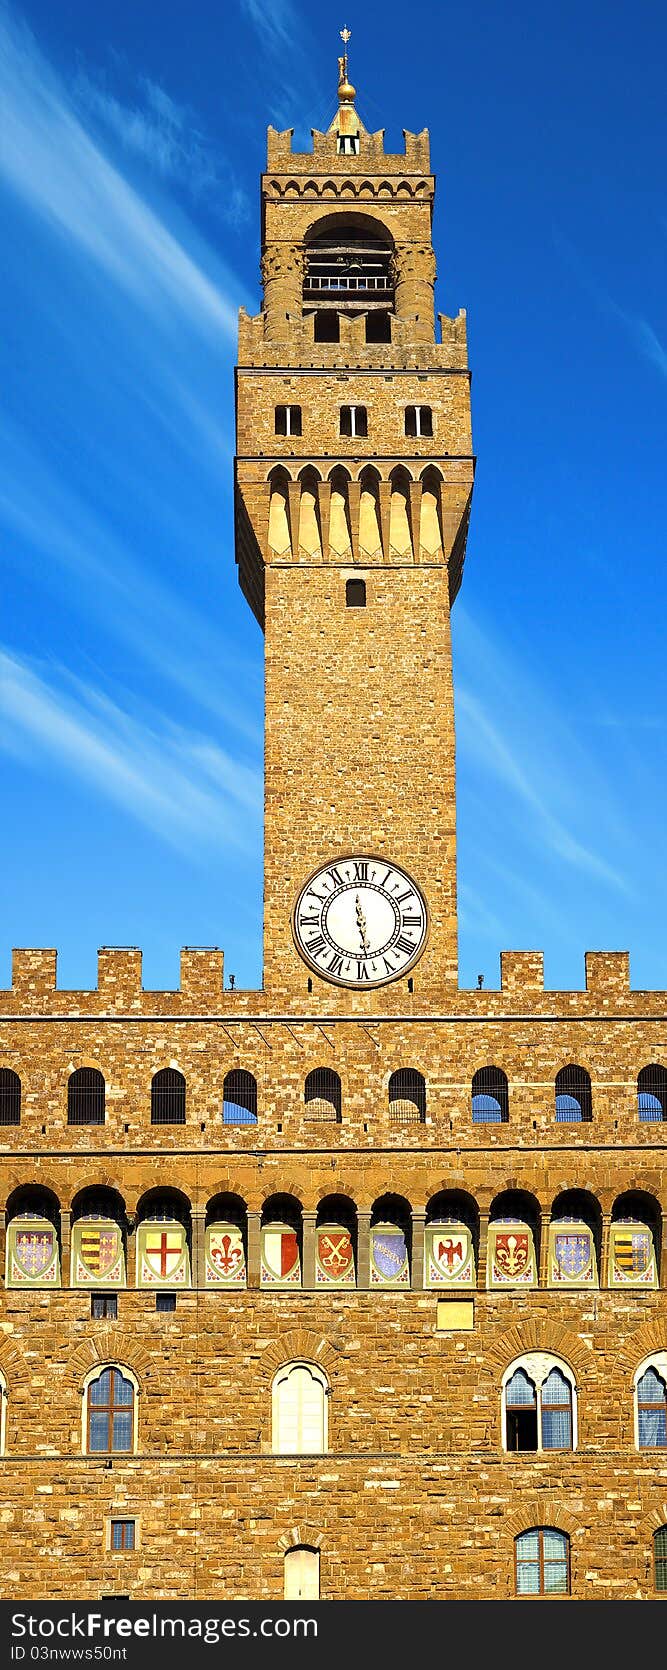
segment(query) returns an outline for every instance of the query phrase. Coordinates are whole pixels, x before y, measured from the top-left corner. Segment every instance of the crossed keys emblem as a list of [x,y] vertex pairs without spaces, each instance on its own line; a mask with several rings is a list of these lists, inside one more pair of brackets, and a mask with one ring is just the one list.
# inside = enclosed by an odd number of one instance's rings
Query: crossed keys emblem
[[332,1275],[337,1276],[349,1267],[351,1256],[351,1246],[349,1237],[346,1233],[333,1237],[325,1232],[320,1238],[319,1254],[321,1263]]

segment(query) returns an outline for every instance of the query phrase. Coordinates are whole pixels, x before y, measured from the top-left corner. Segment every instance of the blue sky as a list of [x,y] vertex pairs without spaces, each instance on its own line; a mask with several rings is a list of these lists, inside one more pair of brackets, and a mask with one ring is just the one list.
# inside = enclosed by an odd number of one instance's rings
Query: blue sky
[[547,13],[524,0],[463,9],[433,3],[305,6],[300,0],[113,0],[32,0],[9,8],[0,0],[2,303],[0,742],[2,779],[0,983],[8,983],[10,945],[57,945],[62,986],[94,985],[98,944],[140,944],[147,986],[176,985],[181,944],[220,943],[239,984],[258,985],[261,967],[262,638],[237,588],[232,542],[233,368],[237,305],[258,309],[258,190],[267,122],[296,127],[299,144],[333,116],[339,27],[352,27],[351,68],[363,120],[399,149],[402,129],[429,126],[438,187],[435,233],[440,310],[467,307],[478,471],[464,585],[454,610],[462,985],[496,984],[500,948],[543,947],[549,986],[581,986],[584,949],[630,948],[633,985],[667,987],[665,577],[667,349],[664,71],[667,17],[662,4],[563,0]]

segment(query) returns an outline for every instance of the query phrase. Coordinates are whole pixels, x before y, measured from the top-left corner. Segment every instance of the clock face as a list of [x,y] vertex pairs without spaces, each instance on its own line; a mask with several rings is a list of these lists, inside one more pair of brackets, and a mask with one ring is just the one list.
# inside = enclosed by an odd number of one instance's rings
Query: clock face
[[379,986],[407,973],[424,949],[427,930],[427,908],[420,890],[404,870],[382,858],[356,855],[339,859],[315,872],[301,891],[293,915],[294,936],[301,955],[319,975],[335,983],[352,987]]

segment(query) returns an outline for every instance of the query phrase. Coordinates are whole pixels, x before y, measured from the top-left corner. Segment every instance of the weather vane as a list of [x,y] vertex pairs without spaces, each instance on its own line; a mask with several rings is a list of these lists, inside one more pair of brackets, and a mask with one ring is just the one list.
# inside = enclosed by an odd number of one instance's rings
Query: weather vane
[[347,79],[348,63],[347,49],[348,43],[351,37],[351,31],[345,26],[339,33],[344,46],[344,56],[339,61],[339,84]]

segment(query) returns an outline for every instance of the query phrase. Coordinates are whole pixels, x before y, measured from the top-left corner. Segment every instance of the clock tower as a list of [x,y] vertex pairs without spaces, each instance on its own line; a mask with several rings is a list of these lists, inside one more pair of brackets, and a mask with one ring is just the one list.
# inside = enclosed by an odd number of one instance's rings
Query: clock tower
[[236,544],[241,586],[266,634],[264,987],[269,998],[297,1011],[305,1002],[338,1011],[355,991],[375,1010],[413,991],[419,1008],[436,1007],[457,980],[455,757],[450,612],[462,575],[473,478],[465,314],[434,323],[435,263],[431,240],[434,189],[427,132],[405,134],[402,154],[385,154],[382,131],[369,134],[357,113],[345,55],[339,62],[338,108],[328,132],[313,132],[312,152],[295,153],[290,132],[268,131],[268,168],[262,180],[262,312],[252,319],[241,310],[237,382]]

